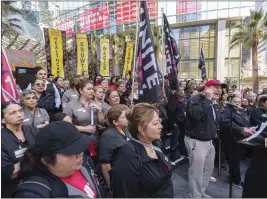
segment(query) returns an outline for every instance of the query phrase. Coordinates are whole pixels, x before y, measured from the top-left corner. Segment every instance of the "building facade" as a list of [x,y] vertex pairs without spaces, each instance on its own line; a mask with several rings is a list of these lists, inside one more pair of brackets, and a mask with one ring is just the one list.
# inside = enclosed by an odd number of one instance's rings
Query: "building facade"
[[[266,41],[261,40],[259,44],[258,52],[259,56],[259,57],[261,60],[262,61],[267,65],[267,41],[265,40]],[[256,1],[255,6],[255,8],[258,12],[258,10],[263,9],[264,14],[266,14],[267,12],[267,1]],[[267,31],[267,27],[266,30],[264,31]]]
[[[162,10],[167,16],[169,23],[171,24],[182,55],[182,59],[179,65],[179,78],[186,79],[191,78],[200,79],[200,70],[197,68],[200,48],[203,46],[208,78],[216,78],[224,82],[231,80],[231,83],[239,84],[241,64],[250,56],[250,52],[239,46],[235,47],[229,54],[229,45],[233,34],[237,31],[232,28],[235,23],[250,15],[250,10],[255,8],[255,2],[243,1],[220,1],[216,2],[204,1],[171,1],[149,0],[147,3],[151,24],[158,26],[162,25]],[[69,40],[75,33],[104,34],[111,34],[131,30],[136,28],[137,15],[136,12],[138,5],[137,1],[108,1],[104,0],[92,1],[81,0],[76,2],[60,1],[49,1],[44,3],[37,1],[24,1],[22,9],[27,10],[31,9],[35,11],[28,14],[34,13],[40,28],[50,27],[66,31]]]

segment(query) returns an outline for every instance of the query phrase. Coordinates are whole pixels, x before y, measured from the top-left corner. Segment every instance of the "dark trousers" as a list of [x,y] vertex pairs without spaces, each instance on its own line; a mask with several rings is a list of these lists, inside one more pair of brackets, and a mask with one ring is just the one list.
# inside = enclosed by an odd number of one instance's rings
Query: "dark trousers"
[[[215,138],[213,141],[213,144],[215,148],[215,155],[214,164],[217,165],[219,164],[219,138]],[[223,164],[223,156],[221,153],[221,164]],[[222,141],[221,143],[221,148],[222,146]]]
[[178,126],[179,130],[180,128],[179,141],[179,145],[180,153],[185,156],[188,156],[188,153],[186,148],[184,139],[185,137],[184,123],[179,123]]
[[[240,161],[244,158],[244,157],[246,153],[247,147],[246,145],[240,144],[233,138],[227,137],[227,139],[224,139],[223,143],[224,147],[223,148],[225,152],[226,157],[228,161],[229,167],[229,172],[231,176],[233,182],[237,183],[241,182]],[[232,150],[231,147],[231,141],[232,143]]]
[[171,130],[172,133],[170,143],[170,157],[171,161],[174,161],[178,159],[179,157],[180,159],[179,143],[180,127],[175,124],[176,125],[172,125]]

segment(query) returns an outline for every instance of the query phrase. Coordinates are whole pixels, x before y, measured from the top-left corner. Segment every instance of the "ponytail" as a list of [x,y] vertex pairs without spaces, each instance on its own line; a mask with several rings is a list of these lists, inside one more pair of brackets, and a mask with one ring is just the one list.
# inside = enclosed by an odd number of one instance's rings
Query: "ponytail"
[[[25,152],[24,157],[20,165],[20,170],[18,176],[19,179],[22,179],[32,174],[32,172],[36,170],[36,169],[40,169],[45,168],[47,164],[54,165],[56,161],[56,154],[44,155],[42,155],[35,153],[33,149],[30,148]],[[44,161],[46,165],[45,165],[43,164],[42,159]]]

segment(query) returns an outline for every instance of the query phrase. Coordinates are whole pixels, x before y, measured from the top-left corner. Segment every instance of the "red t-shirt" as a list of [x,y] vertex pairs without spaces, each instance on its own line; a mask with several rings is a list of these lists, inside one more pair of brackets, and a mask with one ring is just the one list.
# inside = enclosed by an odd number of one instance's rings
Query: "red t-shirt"
[[71,185],[83,192],[87,194],[89,198],[96,198],[96,194],[92,187],[86,180],[82,175],[80,172],[81,171],[77,171],[70,176],[66,178],[61,178],[62,181]]

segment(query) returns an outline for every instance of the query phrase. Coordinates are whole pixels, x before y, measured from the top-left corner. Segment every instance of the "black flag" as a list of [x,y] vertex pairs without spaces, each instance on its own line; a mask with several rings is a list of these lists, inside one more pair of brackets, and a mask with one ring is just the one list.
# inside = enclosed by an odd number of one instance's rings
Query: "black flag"
[[159,77],[159,68],[156,59],[154,45],[148,13],[146,3],[146,1],[140,1],[140,12],[139,31],[139,35],[138,54],[139,58],[138,65],[138,73],[140,80],[140,96],[139,94],[140,101],[151,103],[155,103],[162,102],[163,98],[163,91],[162,84]]
[[201,71],[202,80],[206,80],[207,78],[206,72],[205,61],[203,50],[203,45],[201,48],[199,60],[199,64],[198,68],[202,70]]
[[170,85],[171,88],[177,90],[178,90],[178,86],[177,69],[177,65],[179,62],[181,58],[179,50],[171,28],[168,22],[166,15],[163,13],[164,26],[165,44],[165,52],[167,64],[166,66],[167,68],[167,72]]

